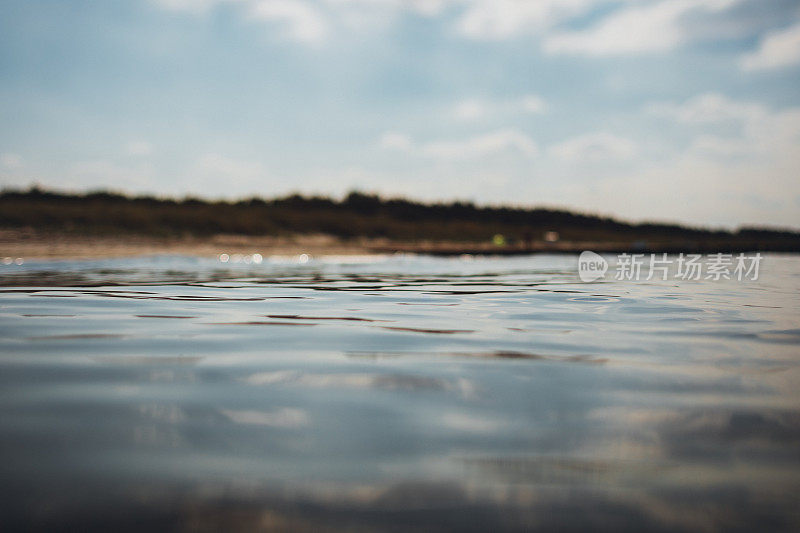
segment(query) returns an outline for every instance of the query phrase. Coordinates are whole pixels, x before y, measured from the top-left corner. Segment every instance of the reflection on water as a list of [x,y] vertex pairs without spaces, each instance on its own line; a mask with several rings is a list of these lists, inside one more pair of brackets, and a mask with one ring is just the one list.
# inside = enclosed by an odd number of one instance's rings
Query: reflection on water
[[758,282],[602,282],[581,285],[575,274],[576,258],[551,256],[472,260],[390,257],[307,261],[297,265],[266,259],[260,264],[236,265],[198,259],[163,257],[94,262],[29,263],[0,267],[0,467],[2,524],[32,527],[79,525],[92,528],[358,530],[588,530],[798,530],[800,515],[800,257],[771,255],[765,258]]

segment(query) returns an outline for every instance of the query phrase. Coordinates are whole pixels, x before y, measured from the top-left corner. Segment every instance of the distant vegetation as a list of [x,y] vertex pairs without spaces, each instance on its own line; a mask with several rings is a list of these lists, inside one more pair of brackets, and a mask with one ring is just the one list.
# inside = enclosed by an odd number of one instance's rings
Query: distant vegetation
[[800,232],[753,228],[743,228],[733,232],[692,228],[667,224],[630,224],[610,218],[572,213],[564,210],[499,207],[478,207],[471,203],[422,203],[401,199],[383,199],[377,196],[355,192],[340,201],[319,197],[290,196],[273,199],[254,198],[238,201],[208,201],[192,198],[177,200],[144,196],[132,197],[106,192],[67,194],[33,188],[25,191],[6,190],[0,193],[0,228],[87,234],[125,234],[164,237],[224,234],[263,235],[328,234],[343,238],[367,237],[406,241],[445,241],[471,243],[491,241],[499,233],[510,246],[542,240],[544,232],[557,231],[562,241],[673,243],[690,247],[735,244],[734,248],[800,251]]

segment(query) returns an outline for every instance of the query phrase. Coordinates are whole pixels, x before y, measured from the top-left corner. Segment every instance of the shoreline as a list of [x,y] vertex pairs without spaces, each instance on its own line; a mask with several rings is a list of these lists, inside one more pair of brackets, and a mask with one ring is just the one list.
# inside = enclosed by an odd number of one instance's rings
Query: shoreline
[[27,260],[86,260],[161,255],[178,255],[202,257],[215,257],[223,253],[249,255],[258,253],[264,256],[292,256],[301,254],[316,255],[360,255],[376,253],[359,241],[347,242],[329,236],[259,237],[236,235],[218,235],[211,237],[172,237],[164,238],[128,235],[122,236],[48,235],[32,232],[28,233],[20,232],[0,231],[0,260],[9,257]]
[[0,261],[19,258],[26,260],[83,260],[162,255],[179,255],[201,257],[214,257],[224,254],[234,255],[291,256],[306,254],[313,257],[326,256],[371,255],[400,253],[445,256],[474,255],[518,255],[544,253],[553,254],[578,254],[585,250],[601,253],[706,253],[725,252],[729,253],[748,252],[800,252],[794,249],[760,249],[751,245],[721,242],[664,242],[656,243],[628,242],[562,241],[556,242],[534,241],[524,244],[498,246],[491,243],[436,241],[401,242],[388,239],[365,238],[343,239],[327,235],[263,236],[229,235],[222,234],[206,237],[155,237],[131,235],[112,236],[106,235],[49,234],[22,230],[0,230]]

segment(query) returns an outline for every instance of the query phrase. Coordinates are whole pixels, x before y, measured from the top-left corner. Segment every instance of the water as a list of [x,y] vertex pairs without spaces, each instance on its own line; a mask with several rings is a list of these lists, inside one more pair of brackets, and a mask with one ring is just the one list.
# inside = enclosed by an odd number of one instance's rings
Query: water
[[256,265],[170,257],[88,262],[30,263],[0,267],[0,512],[5,526],[155,529],[428,530],[713,530],[797,530],[800,517],[800,256],[766,255],[758,281],[578,282],[573,256],[543,256],[497,259],[436,259],[420,257],[336,258],[304,262],[274,259]]

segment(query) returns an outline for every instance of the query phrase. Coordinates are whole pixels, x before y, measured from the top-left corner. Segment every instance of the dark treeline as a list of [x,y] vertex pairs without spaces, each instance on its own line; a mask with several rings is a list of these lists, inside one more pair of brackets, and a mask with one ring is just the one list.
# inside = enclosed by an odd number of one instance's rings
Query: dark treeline
[[134,234],[166,237],[187,235],[204,236],[215,234],[278,235],[324,233],[344,238],[365,237],[412,241],[427,240],[483,242],[500,233],[511,243],[540,240],[545,231],[557,231],[563,241],[629,242],[638,241],[685,243],[733,242],[750,245],[753,249],[800,250],[800,232],[753,228],[743,228],[734,232],[653,223],[631,224],[609,218],[541,208],[480,207],[466,202],[438,203],[422,203],[401,199],[383,199],[374,195],[353,192],[340,201],[322,197],[306,197],[295,195],[272,199],[251,198],[239,201],[209,201],[193,198],[178,200],[145,196],[131,197],[108,192],[69,194],[33,188],[25,191],[6,190],[0,193],[0,227],[8,229],[30,228],[34,230],[92,234]]

